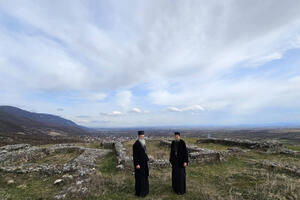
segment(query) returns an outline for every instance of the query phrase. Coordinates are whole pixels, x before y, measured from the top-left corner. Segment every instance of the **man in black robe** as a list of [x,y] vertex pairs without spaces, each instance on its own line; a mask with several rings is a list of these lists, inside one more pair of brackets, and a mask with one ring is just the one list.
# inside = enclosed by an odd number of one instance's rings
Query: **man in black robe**
[[148,178],[149,174],[148,163],[149,159],[146,153],[146,144],[144,138],[144,131],[138,131],[138,140],[134,143],[133,148],[133,158],[135,173],[135,189],[136,193],[135,194],[136,196],[145,197],[149,192],[149,185]]
[[180,195],[185,193],[186,191],[186,173],[185,168],[188,164],[188,154],[185,142],[181,139],[180,138],[180,134],[179,132],[175,132],[175,139],[176,140],[172,141],[171,147],[170,158],[170,162],[172,166],[172,187],[174,192]]

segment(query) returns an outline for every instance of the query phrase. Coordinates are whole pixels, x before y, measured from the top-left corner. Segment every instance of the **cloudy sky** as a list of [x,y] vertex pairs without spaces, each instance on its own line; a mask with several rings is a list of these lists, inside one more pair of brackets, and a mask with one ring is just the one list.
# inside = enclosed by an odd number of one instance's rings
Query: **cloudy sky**
[[94,127],[109,127],[183,125],[217,125],[262,124],[281,122],[300,123],[300,0],[279,1],[275,0],[227,0],[223,1],[213,0],[134,0],[130,1],[104,0],[76,0],[14,1],[0,0],[0,105],[9,105],[36,112],[56,114],[72,120],[79,124]]

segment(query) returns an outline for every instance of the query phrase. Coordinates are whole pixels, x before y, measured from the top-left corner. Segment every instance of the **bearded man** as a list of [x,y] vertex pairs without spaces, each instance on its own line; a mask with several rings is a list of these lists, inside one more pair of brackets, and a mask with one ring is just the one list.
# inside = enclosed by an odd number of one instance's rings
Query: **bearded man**
[[144,131],[138,131],[138,139],[133,145],[133,159],[135,175],[135,189],[136,193],[135,194],[136,196],[145,197],[149,192],[149,183],[148,178],[149,174],[148,163],[149,159],[146,153],[146,143],[144,137]]

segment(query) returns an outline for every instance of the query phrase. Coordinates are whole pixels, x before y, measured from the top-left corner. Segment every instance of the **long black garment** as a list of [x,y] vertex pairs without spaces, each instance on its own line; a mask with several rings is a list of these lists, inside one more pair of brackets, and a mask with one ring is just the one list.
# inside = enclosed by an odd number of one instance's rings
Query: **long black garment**
[[[135,191],[136,191],[135,195],[143,197],[147,195],[149,192],[149,183],[148,178],[149,174],[148,163],[149,160],[144,148],[142,144],[137,140],[134,144],[133,147],[133,157],[135,173]],[[138,165],[140,165],[140,169],[136,169],[137,164]]]
[[170,158],[170,162],[172,165],[172,187],[174,191],[178,194],[184,194],[186,191],[186,173],[184,165],[184,162],[188,163],[188,154],[185,142],[182,140],[178,140],[180,141],[172,141],[171,147]]

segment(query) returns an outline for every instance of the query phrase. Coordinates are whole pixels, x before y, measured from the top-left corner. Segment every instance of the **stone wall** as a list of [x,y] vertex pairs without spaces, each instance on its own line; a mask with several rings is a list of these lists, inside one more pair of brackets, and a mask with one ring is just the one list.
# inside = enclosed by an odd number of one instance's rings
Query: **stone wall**
[[0,147],[0,154],[3,153],[9,152],[11,151],[15,151],[17,150],[27,148],[32,146],[29,144],[16,144],[14,145],[8,145]]
[[161,168],[170,167],[171,165],[169,161],[170,160],[159,160],[161,159],[156,160],[150,159],[149,163],[147,164],[149,164],[149,168]]
[[117,141],[114,145],[117,157],[117,167],[118,169],[122,169],[129,168],[129,169],[133,167],[133,159],[128,156],[126,152],[126,150],[122,143],[122,142]]
[[244,139],[232,139],[228,138],[222,139],[215,139],[211,138],[213,139],[203,139],[197,140],[197,143],[213,143],[220,144],[228,146],[236,146],[248,148],[266,152],[269,153],[278,153],[294,155],[296,156],[299,155],[297,152],[287,149],[283,144],[273,141],[255,141]]
[[282,145],[282,144],[266,142],[261,142],[244,139],[245,140],[237,139],[232,139],[227,138],[223,139],[203,139],[197,140],[197,142],[198,144],[203,143],[213,143],[225,145],[230,146],[237,146],[244,147],[252,149],[256,149],[267,150],[271,148],[273,149],[277,149],[283,146]]
[[18,148],[17,145],[13,145],[16,147],[9,147],[10,145],[2,147],[2,150],[0,154],[0,161],[1,165],[6,165],[22,163],[30,161],[34,159],[38,159],[46,156],[46,154],[43,150],[42,148],[37,147],[33,147],[28,144],[25,145],[21,144]]
[[192,163],[193,162],[198,162],[196,163],[203,162],[207,162],[222,161],[223,159],[223,155],[221,153],[217,152],[212,153],[196,152],[191,152],[193,153],[189,153],[189,157]]
[[171,141],[169,140],[160,140],[160,144],[161,146],[165,146],[170,147],[171,145]]
[[[98,149],[81,147],[75,144],[59,144],[48,147],[38,147],[27,144],[21,144],[17,145],[11,145],[0,147],[0,171],[8,173],[28,173],[37,172],[50,175],[55,174],[62,174],[62,178],[55,181],[54,184],[62,184],[67,183],[59,193],[55,195],[54,199],[63,199],[72,194],[83,194],[87,192],[91,179],[96,172],[96,160],[112,151],[108,149]],[[38,158],[42,158],[57,153],[67,153],[77,151],[79,155],[69,162],[57,164],[49,163],[30,163]],[[72,175],[68,174],[72,172]]]
[[[117,168],[121,170],[127,169],[128,170],[133,170],[133,158],[130,156],[128,156],[127,152],[124,146],[123,147],[123,143],[118,141],[114,144],[116,153],[117,155]],[[156,160],[152,158],[149,155],[149,168],[158,168],[170,166],[170,164],[168,160],[162,160],[158,159]]]
[[[35,172],[39,172],[47,174],[60,174],[70,172],[79,171],[82,175],[89,173],[91,168],[95,167],[96,159],[102,157],[112,150],[104,149],[96,149],[80,147],[73,144],[60,144],[54,145],[50,147],[40,147],[32,146],[28,144],[20,144],[19,146],[15,145],[10,145],[1,147],[0,167],[0,171],[9,172],[26,173]],[[78,151],[79,155],[78,157],[66,163],[59,164],[43,163],[40,164],[36,163],[30,163],[31,161],[48,156],[53,154],[67,152],[71,152],[74,151]]]
[[108,140],[102,140],[101,142],[100,140],[100,145],[105,148],[114,148],[115,142],[116,141]]
[[253,164],[258,166],[261,167],[271,170],[275,170],[280,171],[284,173],[292,174],[292,175],[300,177],[300,168],[298,166],[283,164],[285,163],[274,162],[276,161],[265,160],[259,161],[253,160],[248,162],[251,164]]
[[[224,156],[221,152],[215,151],[209,149],[201,148],[195,145],[186,144],[186,145],[189,155],[190,162],[205,162],[218,161],[222,161],[224,157]],[[171,141],[167,140],[161,140],[160,143],[160,145],[166,146],[170,146],[171,145]]]

